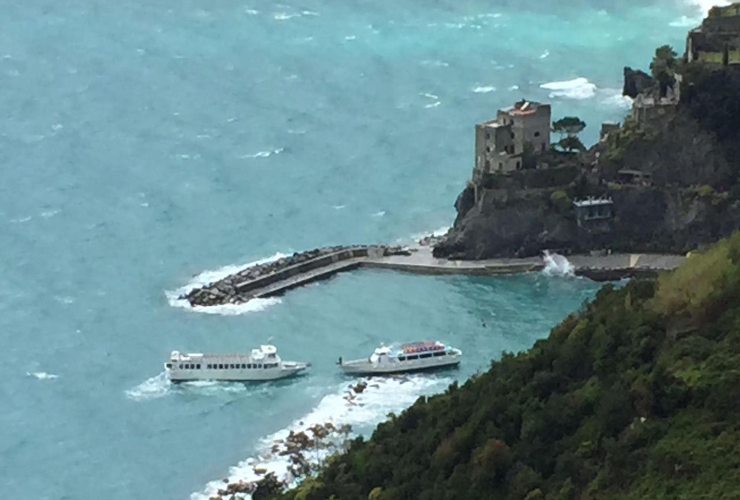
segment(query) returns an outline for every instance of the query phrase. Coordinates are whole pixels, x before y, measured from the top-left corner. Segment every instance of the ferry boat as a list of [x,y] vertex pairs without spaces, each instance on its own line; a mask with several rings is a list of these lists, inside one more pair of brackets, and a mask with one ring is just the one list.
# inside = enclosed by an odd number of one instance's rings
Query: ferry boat
[[169,359],[164,365],[168,377],[171,382],[180,382],[209,380],[243,382],[276,380],[292,376],[305,371],[310,367],[310,363],[284,361],[278,356],[276,347],[272,345],[262,345],[259,349],[254,349],[248,354],[213,354],[172,352]]
[[395,348],[382,345],[375,349],[369,358],[349,361],[344,361],[340,357],[338,364],[345,373],[355,375],[379,375],[418,371],[458,365],[461,361],[462,351],[444,344],[438,341],[425,341],[405,344]]

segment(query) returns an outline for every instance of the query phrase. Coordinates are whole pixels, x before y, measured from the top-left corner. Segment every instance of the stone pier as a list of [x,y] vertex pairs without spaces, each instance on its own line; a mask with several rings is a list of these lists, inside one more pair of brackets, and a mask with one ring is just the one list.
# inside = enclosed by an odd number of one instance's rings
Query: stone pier
[[[430,246],[399,247],[358,245],[343,247],[329,247],[296,254],[270,263],[249,267],[214,283],[193,290],[183,297],[194,306],[210,306],[232,303],[243,303],[251,299],[279,295],[290,289],[333,276],[338,273],[362,267],[400,271],[421,274],[502,275],[541,271],[544,267],[543,259],[539,257],[518,259],[514,258],[471,261],[451,260],[435,258]],[[576,274],[600,281],[614,280],[652,274],[676,268],[684,261],[684,256],[653,254],[612,254],[608,255],[580,255],[568,256]]]

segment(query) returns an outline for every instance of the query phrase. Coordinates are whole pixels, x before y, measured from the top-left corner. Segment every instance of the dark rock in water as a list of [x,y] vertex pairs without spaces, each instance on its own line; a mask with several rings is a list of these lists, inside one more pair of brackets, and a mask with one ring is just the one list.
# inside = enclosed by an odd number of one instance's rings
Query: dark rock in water
[[634,70],[629,67],[624,67],[624,80],[623,95],[628,96],[634,99],[637,95],[646,93],[655,87],[655,80],[648,74],[640,70]]

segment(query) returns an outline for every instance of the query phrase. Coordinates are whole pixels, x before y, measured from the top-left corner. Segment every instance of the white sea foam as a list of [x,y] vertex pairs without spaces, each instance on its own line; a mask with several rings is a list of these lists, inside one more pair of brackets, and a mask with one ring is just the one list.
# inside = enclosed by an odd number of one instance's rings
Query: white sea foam
[[575,99],[579,100],[593,98],[596,94],[597,86],[585,78],[581,77],[572,80],[551,82],[543,84],[539,87],[550,91],[549,98],[559,98]]
[[344,40],[349,41],[356,40],[357,38],[357,36],[355,35],[348,35],[344,37]]
[[345,208],[347,206],[342,204],[343,205],[333,205],[332,208],[334,208],[336,210],[340,210]]
[[371,215],[374,217],[382,217],[386,215],[386,211],[381,210],[381,211],[376,212]]
[[15,224],[24,223],[32,220],[33,217],[31,216],[24,216],[26,217],[15,218],[10,220],[11,223]]
[[630,97],[622,95],[622,89],[600,89],[599,94],[603,96],[601,99],[601,103],[606,106],[626,110],[630,109],[632,105],[632,100]]
[[409,240],[415,243],[424,238],[429,236],[436,237],[440,237],[446,235],[450,228],[449,224],[446,226],[442,226],[438,228],[433,231],[426,231],[413,234],[407,239],[405,238],[400,238],[396,241],[399,243]]
[[269,257],[240,265],[228,265],[215,270],[206,270],[193,277],[188,283],[178,289],[165,291],[170,306],[184,308],[196,312],[233,316],[260,311],[272,305],[280,303],[280,299],[276,298],[253,299],[245,303],[239,304],[229,304],[207,307],[192,307],[187,300],[178,298],[193,290],[208,285],[249,267],[275,261],[288,255],[279,252]]
[[245,14],[250,15],[258,15],[259,13],[259,11],[255,9],[249,8],[248,8],[244,10]]
[[435,102],[424,105],[426,106],[423,107],[428,108],[434,108],[439,106],[440,104],[441,106],[441,101],[437,101]]
[[574,268],[567,258],[559,254],[550,252],[546,250],[543,254],[543,260],[545,264],[545,267],[542,272],[548,276],[574,276]]
[[539,57],[540,59],[544,59],[550,56],[550,51],[549,50],[545,50]]
[[302,15],[299,13],[291,13],[279,12],[281,13],[276,13],[273,17],[275,20],[282,21],[288,20],[296,17],[300,17]]
[[519,90],[519,86],[517,85],[513,85],[509,87],[508,88],[509,91],[514,91]]
[[437,100],[439,99],[439,96],[429,93],[421,93],[418,95],[420,95],[427,98]]
[[488,93],[493,92],[497,90],[495,86],[476,86],[471,90],[475,93]]
[[26,376],[33,377],[39,380],[51,380],[59,378],[59,376],[55,374],[53,374],[41,371],[42,372],[26,372]]
[[133,388],[125,391],[127,398],[137,401],[141,401],[155,399],[163,397],[167,395],[172,385],[164,371],[158,375],[150,378]]
[[[295,421],[288,427],[261,439],[256,447],[254,456],[246,459],[229,470],[228,482],[246,481],[250,482],[257,481],[267,473],[272,472],[280,479],[289,482],[295,481],[289,471],[290,460],[288,456],[281,456],[273,451],[274,446],[284,441],[290,432],[306,432],[310,427],[330,422],[336,427],[350,425],[356,433],[368,430],[386,418],[389,413],[398,413],[410,405],[420,396],[439,392],[451,383],[452,379],[440,377],[409,376],[409,377],[375,378],[362,380],[368,384],[362,393],[356,393],[351,389],[355,383],[344,383],[339,386],[337,391],[324,397],[312,411]],[[191,500],[205,500],[216,494],[218,490],[227,486],[222,480],[216,480],[207,484],[203,491],[191,494]],[[326,459],[326,453],[315,454],[310,452],[305,458],[313,461]],[[265,471],[260,475],[255,472],[255,467]]]
[[441,60],[422,60],[420,64],[424,66],[435,67],[449,67],[449,63]]
[[196,393],[200,396],[212,396],[227,393],[241,393],[251,389],[245,383],[233,382],[211,381],[200,381],[184,382],[177,385],[171,383],[168,378],[165,372],[161,373],[148,379],[134,387],[125,391],[126,397],[135,401],[146,401],[165,397],[177,390],[185,391]]
[[261,311],[273,305],[281,303],[279,298],[272,297],[270,298],[259,298],[251,299],[245,303],[233,304],[224,304],[206,307],[197,306],[193,307],[187,305],[186,307],[195,312],[228,316],[236,316]]
[[60,209],[54,209],[50,210],[47,210],[40,213],[40,216],[44,218],[50,218],[60,213]]
[[245,154],[240,156],[241,159],[248,159],[265,158],[282,153],[284,150],[283,146],[279,148],[277,148],[270,150],[260,151],[256,153],[252,154]]

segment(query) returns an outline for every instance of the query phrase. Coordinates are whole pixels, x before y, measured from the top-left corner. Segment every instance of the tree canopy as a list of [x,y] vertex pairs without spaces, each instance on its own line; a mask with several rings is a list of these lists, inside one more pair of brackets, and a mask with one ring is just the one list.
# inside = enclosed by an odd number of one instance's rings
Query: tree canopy
[[670,45],[664,45],[657,48],[650,67],[653,77],[659,82],[661,96],[664,96],[668,87],[674,85],[675,81],[675,73],[678,63],[677,54]]
[[553,122],[553,131],[562,135],[567,135],[568,137],[572,137],[576,136],[585,129],[586,123],[577,117],[569,116]]
[[586,123],[578,117],[568,116],[553,122],[552,127],[553,131],[560,134],[561,138],[557,144],[565,151],[584,151],[586,148],[577,136],[586,127]]

